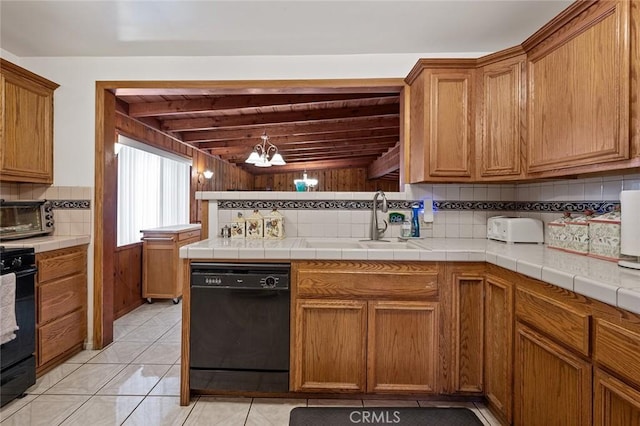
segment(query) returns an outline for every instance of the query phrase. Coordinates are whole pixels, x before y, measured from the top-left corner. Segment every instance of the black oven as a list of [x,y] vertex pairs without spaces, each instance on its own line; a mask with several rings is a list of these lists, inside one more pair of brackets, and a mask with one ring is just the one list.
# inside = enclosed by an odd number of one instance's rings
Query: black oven
[[190,387],[195,389],[230,391],[277,392],[289,392],[289,337],[290,293],[289,286],[290,264],[241,264],[219,263],[193,263],[191,270],[190,365]]
[[[0,260],[2,279],[2,286],[10,285],[14,280],[12,273],[15,277],[15,317],[18,329],[14,331],[15,337],[7,342],[0,345],[0,406],[3,406],[17,397],[21,396],[26,390],[35,383],[35,295],[35,277],[36,271],[34,250],[30,248],[8,248],[0,247]],[[6,309],[12,309],[3,306],[3,316],[8,315]]]

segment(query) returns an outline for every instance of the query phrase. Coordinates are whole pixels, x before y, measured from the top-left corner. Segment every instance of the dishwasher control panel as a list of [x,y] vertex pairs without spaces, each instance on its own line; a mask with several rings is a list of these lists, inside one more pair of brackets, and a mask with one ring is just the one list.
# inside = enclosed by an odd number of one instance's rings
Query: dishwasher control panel
[[288,289],[290,278],[290,265],[286,264],[229,264],[207,263],[193,263],[191,266],[191,286],[198,286],[215,288],[262,289]]

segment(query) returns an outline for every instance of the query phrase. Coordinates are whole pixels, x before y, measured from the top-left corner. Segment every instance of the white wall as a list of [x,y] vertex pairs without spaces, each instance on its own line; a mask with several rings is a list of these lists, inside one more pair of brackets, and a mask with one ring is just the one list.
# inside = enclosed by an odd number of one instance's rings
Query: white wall
[[[28,57],[20,58],[20,65],[59,84],[55,93],[54,118],[54,184],[60,186],[94,186],[95,102],[95,81],[132,80],[253,80],[308,79],[377,78],[404,78],[419,58],[430,56],[418,54],[396,54],[392,55],[295,56],[231,57],[114,57],[110,58]],[[478,57],[481,53],[456,54],[459,57]]]

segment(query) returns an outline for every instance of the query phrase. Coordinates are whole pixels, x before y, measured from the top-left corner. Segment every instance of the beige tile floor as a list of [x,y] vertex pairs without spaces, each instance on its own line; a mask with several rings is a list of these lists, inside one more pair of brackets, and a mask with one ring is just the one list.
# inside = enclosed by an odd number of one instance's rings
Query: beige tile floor
[[146,304],[117,320],[114,326],[114,342],[101,351],[86,350],[39,378],[24,398],[15,400],[0,410],[1,424],[21,426],[38,425],[48,426],[59,425],[127,425],[153,426],[158,425],[257,425],[287,426],[290,409],[302,406],[464,406],[474,411],[485,425],[500,425],[483,404],[416,401],[302,399],[196,397],[188,407],[179,406],[179,376],[181,304],[175,305],[170,301],[157,301],[150,305]]

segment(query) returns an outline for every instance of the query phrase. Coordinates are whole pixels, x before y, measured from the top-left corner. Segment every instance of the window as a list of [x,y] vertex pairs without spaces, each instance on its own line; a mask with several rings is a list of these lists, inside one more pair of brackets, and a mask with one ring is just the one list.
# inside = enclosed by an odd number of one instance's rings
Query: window
[[190,161],[182,158],[167,158],[172,154],[160,155],[148,151],[162,152],[151,147],[145,148],[144,144],[119,136],[120,148],[118,154],[118,197],[117,242],[118,246],[139,242],[142,236],[140,230],[166,226],[189,223]]

